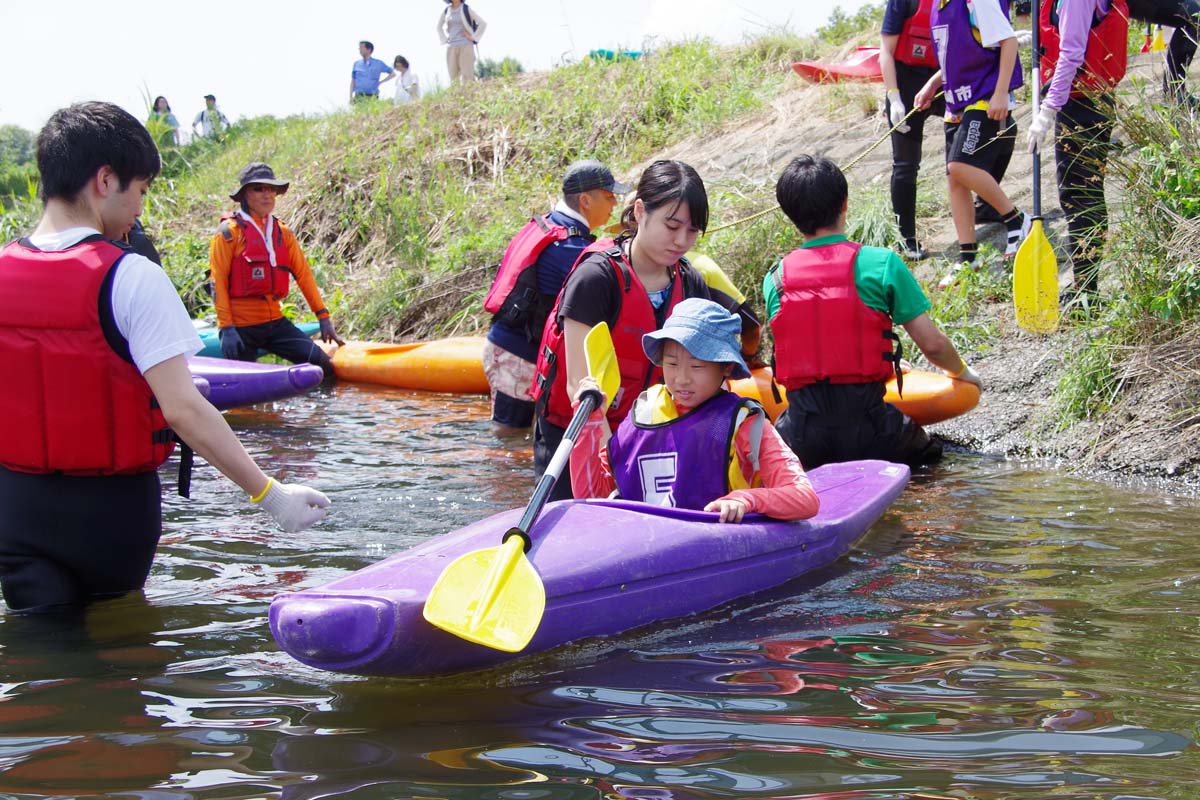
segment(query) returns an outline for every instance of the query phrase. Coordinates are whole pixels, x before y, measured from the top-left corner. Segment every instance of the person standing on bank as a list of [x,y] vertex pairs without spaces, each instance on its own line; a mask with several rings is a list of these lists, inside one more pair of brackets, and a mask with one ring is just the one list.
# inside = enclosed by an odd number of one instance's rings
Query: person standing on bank
[[397,76],[395,89],[394,104],[399,105],[416,101],[420,96],[419,82],[416,74],[411,69],[408,61],[402,54],[394,57],[394,69]]
[[1066,301],[1081,300],[1089,309],[1098,294],[1099,263],[1109,224],[1104,192],[1104,175],[1115,118],[1115,88],[1126,72],[1129,10],[1125,0],[1041,0],[1039,30],[1042,55],[1040,65],[1043,77],[1049,77],[1049,87],[1027,133],[1030,153],[1040,148],[1052,127],[1055,131],[1055,155],[1060,203],[1066,216],[1074,285],[1066,292]]
[[915,111],[905,118],[914,107],[914,98],[939,68],[930,25],[930,14],[934,0],[888,0],[884,10],[879,61],[886,90],[885,111],[894,130],[890,134],[893,161],[890,187],[892,207],[898,223],[903,246],[902,253],[906,259],[920,261],[928,256],[916,237],[917,180],[920,167],[925,122],[931,114],[944,115],[944,104],[939,96],[929,107]]
[[192,124],[193,134],[208,138],[219,138],[229,126],[229,121],[217,106],[215,95],[209,94],[204,96],[205,108],[196,114]]
[[454,81],[475,81],[475,46],[483,36],[487,26],[486,22],[462,0],[444,0],[446,6],[439,18],[437,28],[439,39],[447,48],[447,63],[450,81],[453,85]]
[[210,245],[210,267],[222,355],[229,359],[254,361],[260,348],[295,363],[311,363],[321,365],[327,380],[333,377],[332,365],[324,351],[283,315],[280,303],[289,293],[289,277],[294,277],[309,306],[319,322],[321,340],[342,345],[303,252],[291,230],[273,215],[277,196],[287,192],[290,182],[277,179],[270,166],[255,161],[240,171],[238,189],[229,196],[241,206],[235,212],[224,214]]
[[55,111],[37,137],[37,157],[44,211],[32,235],[0,249],[0,366],[8,389],[0,399],[0,413],[8,423],[0,446],[0,587],[10,610],[55,611],[142,589],[162,530],[158,468],[170,456],[176,435],[238,486],[285,531],[300,531],[323,518],[330,501],[318,491],[269,479],[250,458],[221,415],[194,387],[186,357],[201,350],[201,342],[171,281],[159,266],[118,244],[142,211],[144,194],[162,166],[152,138],[133,116],[111,103],[88,102]]
[[589,159],[572,162],[563,176],[561,200],[548,214],[531,219],[509,242],[484,305],[493,316],[484,347],[483,361],[492,396],[492,419],[499,434],[508,435],[529,428],[533,423],[534,403],[529,391],[534,379],[539,344],[547,317],[568,275],[586,247],[596,240],[590,232],[609,221],[619,195],[627,193],[631,187],[616,181],[611,171],[599,161]]
[[379,97],[380,85],[395,77],[395,71],[383,61],[373,58],[374,45],[369,41],[365,40],[359,42],[359,51],[361,58],[353,63],[350,87],[350,102]]
[[[707,226],[709,210],[706,189],[695,168],[676,160],[659,160],[647,167],[637,184],[634,201],[622,212],[621,222],[625,230],[616,240],[600,240],[591,245],[569,274],[543,329],[532,395],[535,402],[534,467],[537,478],[545,472],[572,416],[572,400],[587,372],[584,340],[591,327],[605,321],[611,330],[622,383],[607,412],[611,428],[616,428],[628,413],[640,391],[662,380],[662,368],[652,363],[641,348],[642,335],[660,329],[673,308],[687,297],[712,298],[706,280],[684,257]],[[569,465],[555,485],[550,500],[571,498]]]

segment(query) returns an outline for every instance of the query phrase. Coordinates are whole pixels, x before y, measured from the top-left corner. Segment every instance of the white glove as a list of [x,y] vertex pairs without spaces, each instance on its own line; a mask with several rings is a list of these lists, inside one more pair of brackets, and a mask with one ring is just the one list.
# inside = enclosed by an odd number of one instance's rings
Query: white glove
[[887,94],[889,113],[889,117],[892,127],[898,132],[904,134],[908,133],[912,129],[905,121],[907,116],[907,112],[898,90],[890,90]]
[[1032,30],[1017,30],[1015,33],[1015,39],[1017,40],[1018,46],[1024,46],[1031,45],[1032,41]]
[[948,372],[946,374],[954,380],[959,380],[975,384],[979,388],[982,393],[983,387],[982,381],[978,374],[964,361],[964,367],[962,371],[956,375]]
[[1043,105],[1038,113],[1033,118],[1028,129],[1028,152],[1032,154],[1041,150],[1041,146],[1045,139],[1048,132],[1053,128],[1057,112],[1053,108]]
[[270,479],[266,490],[260,497],[251,501],[272,516],[279,528],[287,532],[296,532],[307,528],[324,518],[331,501],[322,493],[303,485],[286,485]]

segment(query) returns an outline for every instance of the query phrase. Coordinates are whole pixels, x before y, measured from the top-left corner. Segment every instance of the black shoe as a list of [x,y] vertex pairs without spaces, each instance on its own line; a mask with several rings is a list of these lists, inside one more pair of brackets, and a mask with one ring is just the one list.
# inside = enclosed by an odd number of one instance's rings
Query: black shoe
[[989,204],[984,201],[977,199],[974,207],[976,224],[999,223],[1003,221],[1001,215]]
[[928,254],[914,237],[913,239],[906,239],[901,249],[901,254],[904,259],[910,261],[921,261],[928,258]]

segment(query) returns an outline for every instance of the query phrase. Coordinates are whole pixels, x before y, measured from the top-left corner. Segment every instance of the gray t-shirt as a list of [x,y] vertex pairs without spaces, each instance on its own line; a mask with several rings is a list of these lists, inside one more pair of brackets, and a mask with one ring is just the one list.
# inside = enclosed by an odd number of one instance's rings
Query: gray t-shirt
[[463,20],[461,8],[447,7],[445,12],[447,16],[447,45],[452,47],[461,46],[472,46],[474,42],[469,35]]

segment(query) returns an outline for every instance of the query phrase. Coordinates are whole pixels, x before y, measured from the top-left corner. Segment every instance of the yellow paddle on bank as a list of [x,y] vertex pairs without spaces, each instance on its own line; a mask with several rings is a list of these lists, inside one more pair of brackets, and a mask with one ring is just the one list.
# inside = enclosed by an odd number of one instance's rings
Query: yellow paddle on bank
[[[1056,330],[1059,322],[1058,267],[1056,255],[1045,233],[1041,205],[1040,145],[1033,151],[1033,217],[1029,234],[1020,246],[1015,258],[1013,277],[1013,294],[1016,318],[1020,328],[1037,333],[1050,333]],[[1041,69],[1035,58],[1034,73],[1034,116],[1040,112],[1041,100]],[[1039,2],[1034,1],[1033,52],[1039,53]]]
[[[576,438],[592,412],[603,401],[600,392],[592,391],[585,394],[519,522],[504,534],[501,545],[464,554],[449,565],[432,588],[424,606],[423,615],[428,622],[461,638],[498,650],[518,652],[526,646],[536,632],[545,609],[545,592],[541,579],[525,554],[530,546],[529,532],[568,461]],[[606,323],[601,322],[590,330],[585,339],[588,371],[611,402],[620,387],[620,373],[610,332]]]

